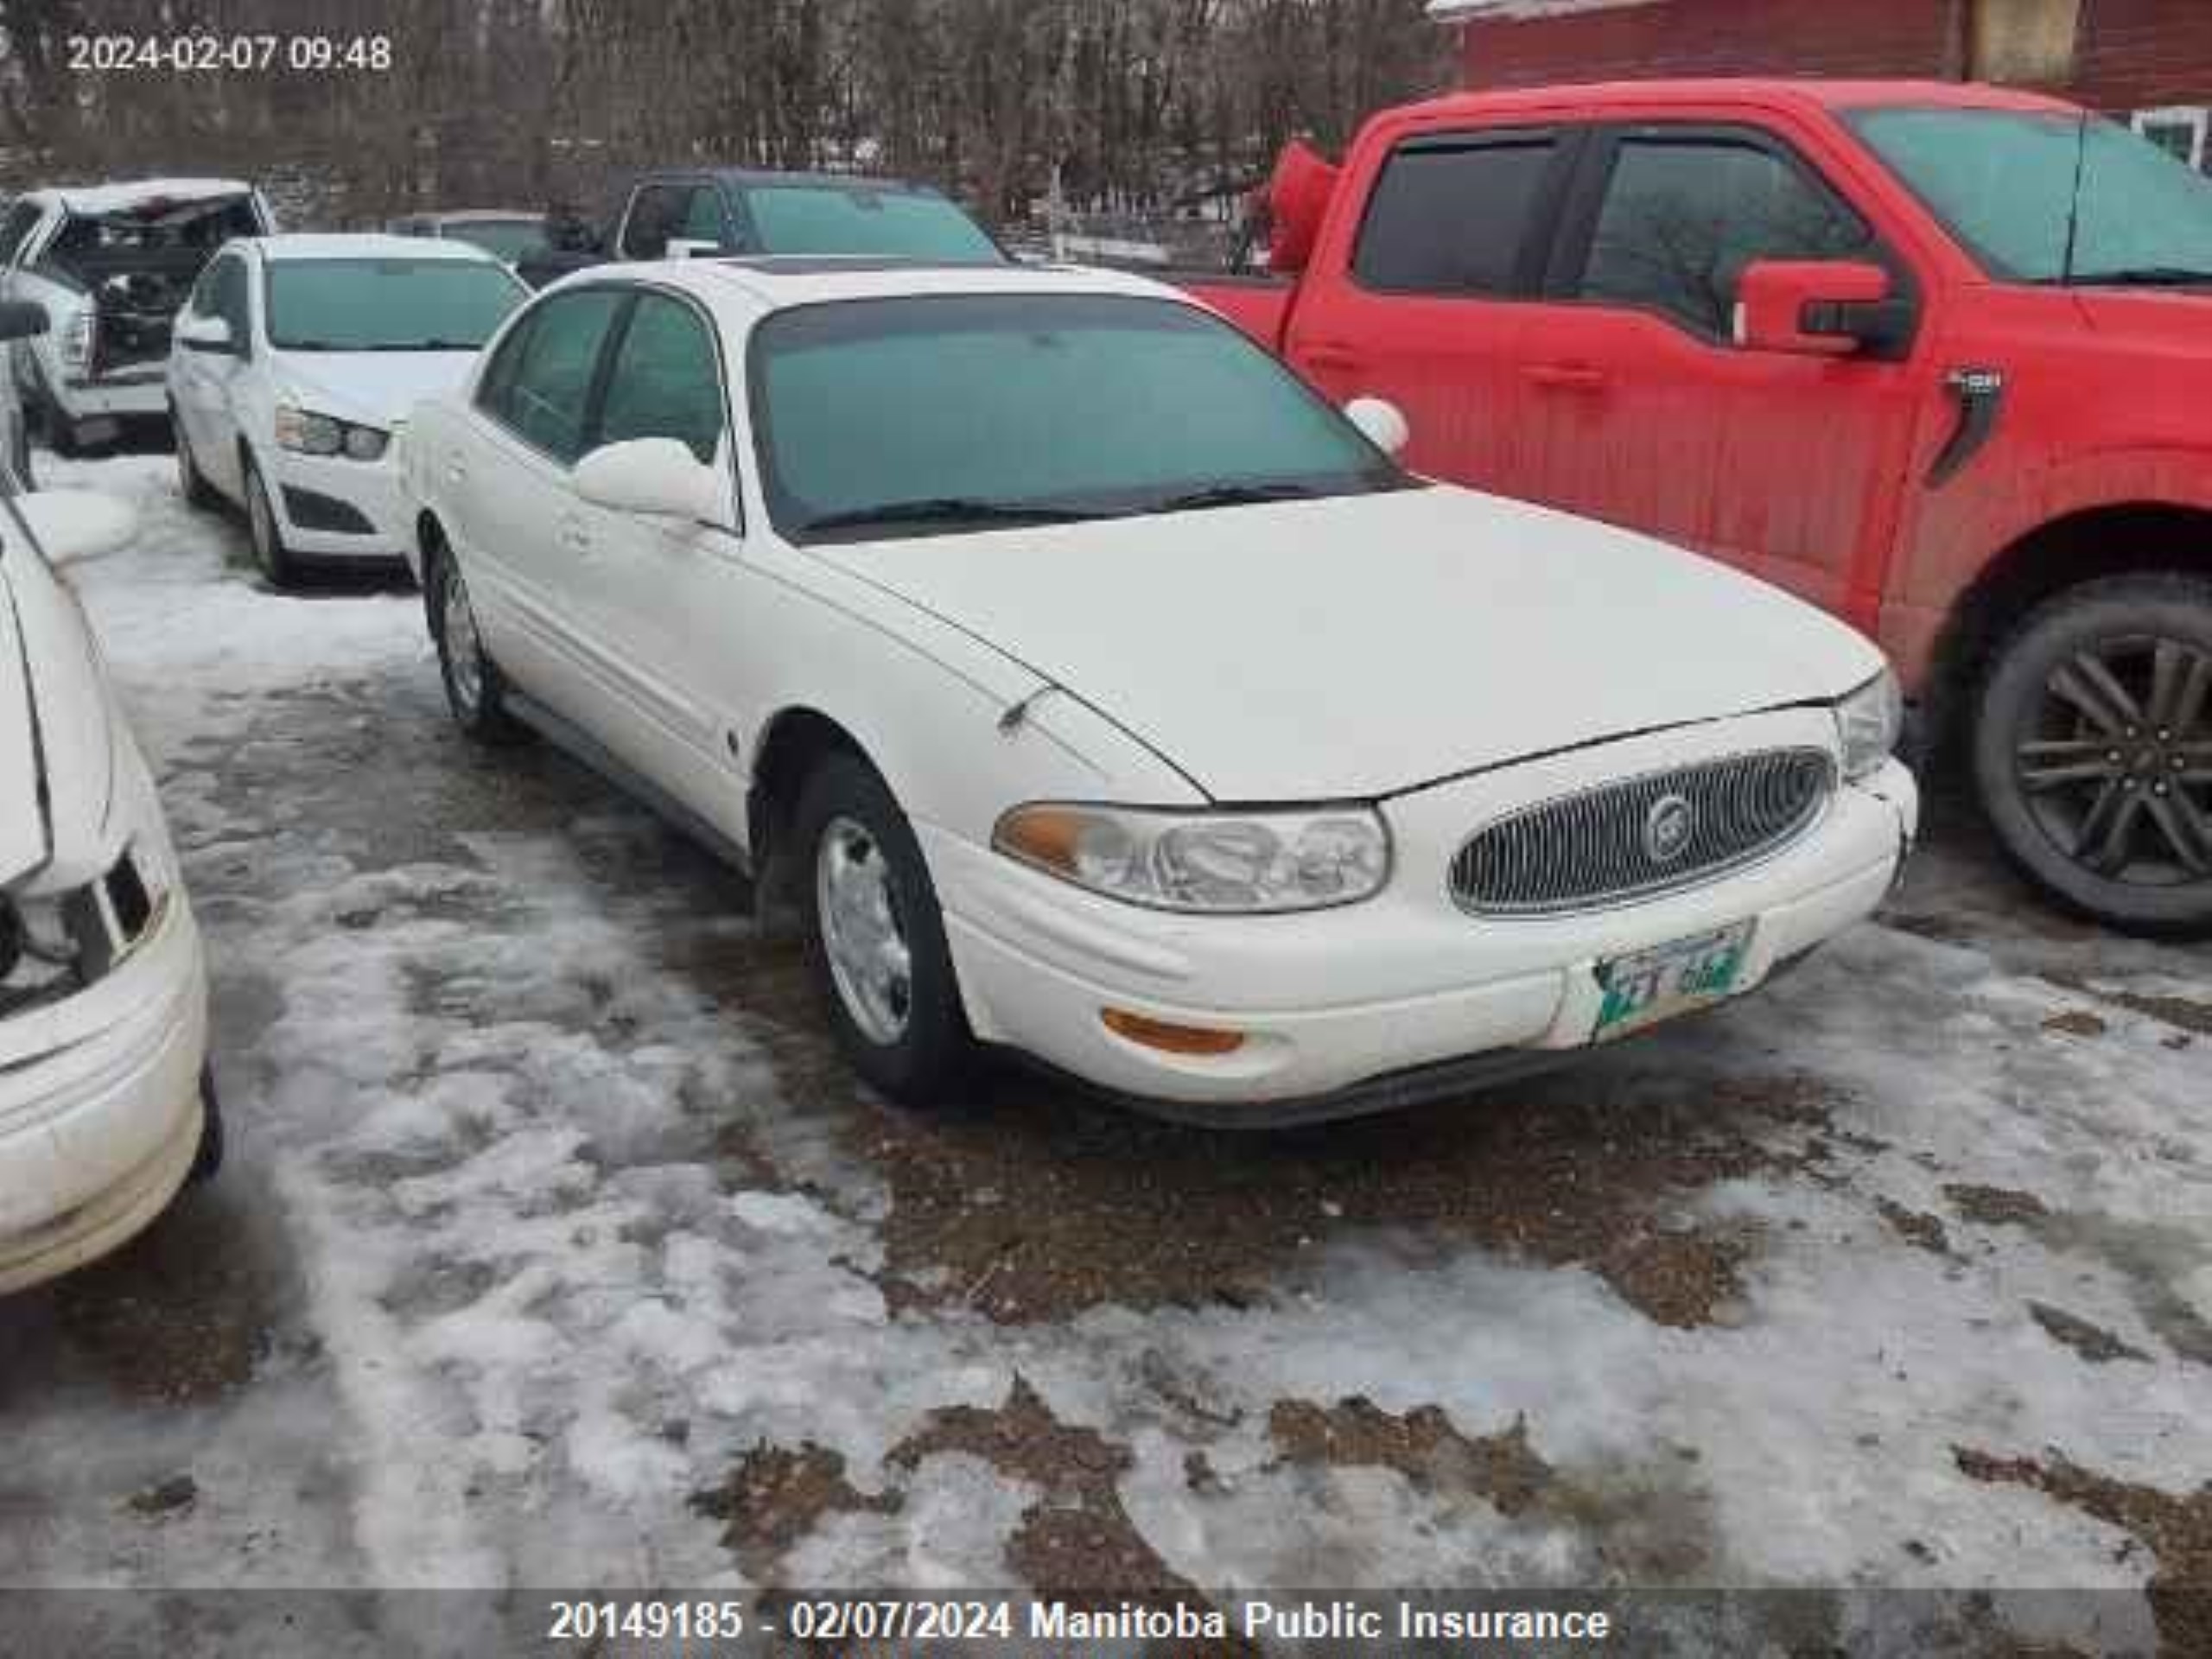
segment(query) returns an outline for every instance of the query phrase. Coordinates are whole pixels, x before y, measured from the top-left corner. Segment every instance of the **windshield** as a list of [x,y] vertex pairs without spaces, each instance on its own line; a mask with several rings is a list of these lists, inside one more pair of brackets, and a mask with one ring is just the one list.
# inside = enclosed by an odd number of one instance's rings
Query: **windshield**
[[511,265],[526,256],[543,251],[547,246],[542,222],[535,219],[479,219],[446,222],[442,233],[447,238],[461,241],[480,248]]
[[1000,249],[968,215],[947,199],[931,194],[838,188],[776,186],[749,188],[745,201],[761,253],[778,256],[867,256],[912,258],[957,264],[1001,264],[1005,259]]
[[2212,182],[2160,147],[2110,122],[2066,114],[1979,109],[1883,108],[1858,111],[1850,120],[1867,143],[1995,276],[2019,282],[2212,282]]
[[866,300],[809,306],[771,316],[753,334],[751,385],[764,486],[777,527],[793,541],[856,540],[1397,488],[1409,481],[1344,417],[1233,327],[1194,308],[1167,301],[1033,294]]
[[341,352],[477,349],[530,292],[501,266],[461,259],[377,258],[272,262],[267,272],[267,327],[271,344],[280,349]]

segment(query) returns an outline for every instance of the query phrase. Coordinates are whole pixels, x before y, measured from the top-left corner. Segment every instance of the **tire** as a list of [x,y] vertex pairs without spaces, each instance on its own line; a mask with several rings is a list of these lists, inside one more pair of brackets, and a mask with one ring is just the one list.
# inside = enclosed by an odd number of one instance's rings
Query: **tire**
[[244,487],[250,540],[256,564],[271,587],[282,589],[293,584],[299,574],[297,559],[284,544],[283,534],[257,463],[249,456],[244,461]]
[[2008,855],[2031,880],[2063,904],[2119,931],[2156,937],[2212,936],[2212,582],[2181,575],[2144,574],[2096,580],[2059,594],[2030,613],[1999,649],[1975,703],[1972,749],[1976,790],[1985,813]]
[[[840,1047],[856,1071],[881,1093],[909,1107],[939,1104],[967,1071],[976,1047],[963,1008],[937,896],[913,831],[887,787],[872,768],[851,755],[833,754],[816,766],[802,789],[794,823],[794,855],[804,887],[807,954]],[[903,956],[903,974],[887,961],[893,950]]]
[[211,512],[219,511],[225,505],[223,498],[207,481],[198,467],[185,429],[172,410],[171,419],[181,493],[188,505],[197,509]]
[[506,704],[506,682],[484,647],[464,577],[456,561],[447,549],[426,549],[429,619],[448,702],[454,721],[469,739],[486,747],[512,747],[528,739],[530,730],[514,717]]

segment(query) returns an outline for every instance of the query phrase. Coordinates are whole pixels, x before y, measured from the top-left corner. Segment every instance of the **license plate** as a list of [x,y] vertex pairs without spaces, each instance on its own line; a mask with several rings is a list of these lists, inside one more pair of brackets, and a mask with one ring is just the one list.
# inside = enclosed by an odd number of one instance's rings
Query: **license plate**
[[1596,972],[1605,995],[1592,1039],[1602,1043],[1732,996],[1753,936],[1754,924],[1746,922],[1599,963]]

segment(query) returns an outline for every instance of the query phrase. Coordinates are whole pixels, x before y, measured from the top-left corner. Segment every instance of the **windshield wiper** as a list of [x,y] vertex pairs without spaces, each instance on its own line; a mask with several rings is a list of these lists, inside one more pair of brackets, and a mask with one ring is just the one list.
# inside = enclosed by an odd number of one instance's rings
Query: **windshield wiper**
[[2212,285],[2212,270],[2182,266],[2153,265],[2076,273],[2063,280],[2068,286],[2110,286],[2183,287]]
[[1325,493],[1310,485],[1288,482],[1230,482],[1224,481],[1163,499],[1148,505],[1147,512],[1167,512],[1273,503],[1289,500],[1313,499]]
[[1116,516],[1104,512],[1041,503],[1028,504],[963,497],[943,497],[892,502],[825,515],[805,522],[800,528],[809,532],[868,526],[970,523],[1037,524],[1086,522]]

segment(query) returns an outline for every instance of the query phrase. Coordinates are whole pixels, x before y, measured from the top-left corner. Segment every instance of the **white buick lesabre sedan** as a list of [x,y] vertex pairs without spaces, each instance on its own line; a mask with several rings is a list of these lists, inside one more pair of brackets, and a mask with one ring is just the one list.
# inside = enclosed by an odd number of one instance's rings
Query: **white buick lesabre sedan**
[[798,900],[836,1033],[859,1071],[896,1097],[940,1094],[976,1042],[1017,1049],[1116,1096],[1180,1116],[1266,1124],[1373,1109],[1533,1067],[1746,993],[1872,910],[1896,878],[1916,823],[1913,781],[1894,760],[1895,685],[1866,639],[1778,591],[1639,536],[1408,476],[1389,457],[1404,423],[1371,402],[1340,415],[1214,314],[1154,283],[1106,272],[931,268],[861,262],[704,260],[585,273],[548,289],[502,331],[461,392],[417,408],[404,445],[430,623],[457,720],[486,741],[552,733],[752,867],[767,894]]
[[200,937],[178,874],[152,780],[112,695],[77,605],[47,563],[117,546],[131,533],[129,509],[80,492],[0,496],[0,1294],[43,1281],[118,1247],[157,1217],[192,1173],[210,1174],[220,1159],[221,1128],[207,1072],[207,989]]

